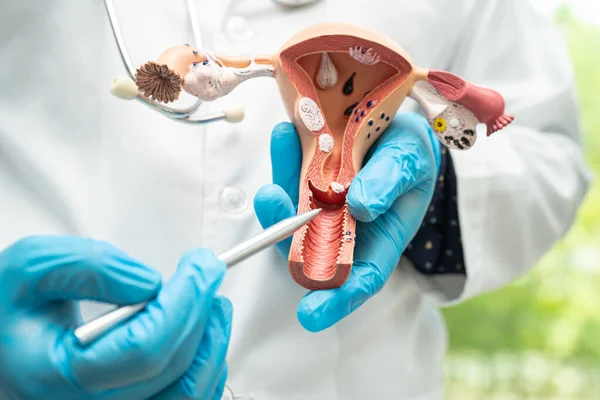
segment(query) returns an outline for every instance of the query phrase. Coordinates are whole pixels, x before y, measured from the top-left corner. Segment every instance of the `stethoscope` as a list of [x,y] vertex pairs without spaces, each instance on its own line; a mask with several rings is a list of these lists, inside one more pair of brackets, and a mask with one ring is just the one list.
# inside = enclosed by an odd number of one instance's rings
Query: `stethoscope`
[[[224,120],[230,122],[238,122],[243,118],[244,110],[238,107],[198,117],[192,118],[202,104],[202,101],[198,100],[192,105],[186,108],[180,109],[176,109],[159,103],[140,94],[138,94],[135,99],[145,105],[171,119],[178,122],[190,124],[201,124]],[[104,0],[106,8],[112,28],[114,36],[118,46],[121,57],[130,79],[135,82],[135,74],[136,70],[132,62],[126,47],[112,0]],[[195,0],[186,0],[189,15],[194,35],[195,47],[199,49],[203,49],[203,44],[201,30],[197,18],[193,17],[197,15]],[[272,0],[277,4],[283,7],[290,8],[296,8],[314,4],[321,0]],[[219,0],[206,0],[209,1],[221,1]]]

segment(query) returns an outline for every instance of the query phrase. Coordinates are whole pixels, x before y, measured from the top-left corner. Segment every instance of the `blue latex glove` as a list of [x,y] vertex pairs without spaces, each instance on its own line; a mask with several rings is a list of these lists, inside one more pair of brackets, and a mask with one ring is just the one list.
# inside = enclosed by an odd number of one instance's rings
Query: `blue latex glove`
[[[304,328],[314,332],[324,330],[344,318],[381,290],[395,268],[406,247],[418,231],[431,201],[435,189],[441,158],[440,144],[425,119],[417,114],[398,114],[386,131],[371,148],[364,159],[366,163],[354,179],[349,189],[347,200],[351,214],[357,219],[356,242],[352,272],[344,285],[338,289],[310,292],[300,301],[297,312],[298,318]],[[255,210],[261,225],[265,228],[295,214],[297,209],[299,179],[302,155],[298,137],[293,124],[283,123],[276,126],[272,134],[271,149],[273,184],[262,187],[254,199]],[[278,244],[278,250],[286,259],[292,242],[290,238]]]
[[[0,398],[5,399],[95,400],[140,399],[220,399],[227,373],[225,357],[229,341],[232,309],[229,300],[215,295],[227,268],[208,250],[196,250],[185,254],[171,280],[161,287],[161,275],[108,244],[87,239],[56,236],[40,236],[23,239],[0,253]],[[71,330],[82,323],[76,300],[91,300],[122,305],[151,300],[147,309],[85,348],[79,348]]]

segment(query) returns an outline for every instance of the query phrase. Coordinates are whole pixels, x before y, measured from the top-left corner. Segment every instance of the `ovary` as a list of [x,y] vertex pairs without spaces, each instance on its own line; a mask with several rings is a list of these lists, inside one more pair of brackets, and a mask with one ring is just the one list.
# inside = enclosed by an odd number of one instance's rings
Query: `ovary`
[[273,76],[273,66],[258,64],[251,62],[249,66],[242,68],[230,67],[221,65],[215,58],[207,57],[207,60],[200,62],[194,62],[190,67],[190,71],[186,74],[183,84],[183,89],[188,93],[204,101],[213,101],[219,98],[227,95],[243,82],[252,78]]

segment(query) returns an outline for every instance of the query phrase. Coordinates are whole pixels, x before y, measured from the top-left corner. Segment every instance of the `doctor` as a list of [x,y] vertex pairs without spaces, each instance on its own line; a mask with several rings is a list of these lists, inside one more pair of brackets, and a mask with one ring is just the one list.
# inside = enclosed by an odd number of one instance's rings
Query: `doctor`
[[[301,152],[272,80],[251,80],[208,108],[241,103],[248,113],[243,123],[190,126],[176,123],[134,102],[126,103],[111,96],[107,88],[123,67],[102,2],[85,0],[4,2],[0,9],[0,221],[0,373],[0,399],[220,399],[229,386],[239,399],[272,400],[376,399],[437,400],[444,398],[442,371],[448,338],[437,307],[456,304],[506,285],[527,272],[570,227],[590,181],[582,155],[573,73],[558,31],[526,0],[387,1],[323,0],[292,9],[270,0],[196,1],[206,48],[225,53],[274,52],[291,35],[310,24],[335,20],[360,24],[388,35],[402,45],[420,66],[450,70],[477,84],[493,88],[505,96],[508,110],[517,117],[511,126],[464,152],[445,151],[436,141],[409,100],[352,185],[348,201],[360,224],[354,273],[341,290],[308,294],[291,280],[285,263],[286,242],[226,272],[214,256],[294,212]],[[191,31],[184,1],[115,1],[131,57],[139,65],[172,44],[190,42]],[[74,345],[70,328],[107,309],[102,303],[126,304],[156,297],[146,311],[85,350]],[[80,316],[75,300],[83,300]]]

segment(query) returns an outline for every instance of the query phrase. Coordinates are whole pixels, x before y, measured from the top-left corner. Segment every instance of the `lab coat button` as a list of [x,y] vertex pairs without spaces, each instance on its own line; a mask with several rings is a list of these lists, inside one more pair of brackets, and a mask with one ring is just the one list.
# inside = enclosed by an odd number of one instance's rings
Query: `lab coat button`
[[226,25],[226,32],[230,39],[235,42],[246,42],[252,39],[254,32],[248,20],[242,17],[234,16],[229,19]]
[[247,199],[246,195],[244,191],[238,188],[234,187],[226,187],[219,193],[219,204],[222,210],[228,213],[237,213],[241,212],[246,209],[247,205]]

